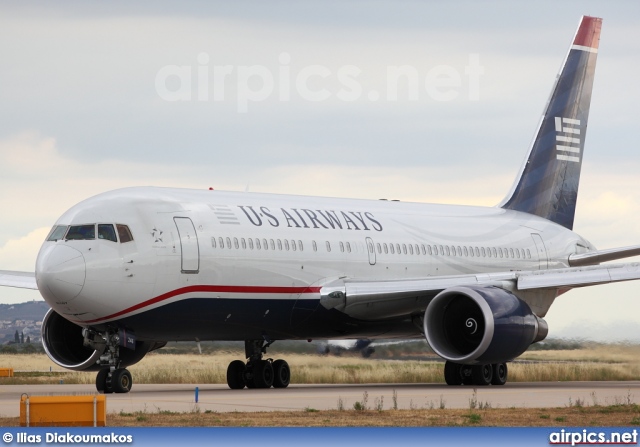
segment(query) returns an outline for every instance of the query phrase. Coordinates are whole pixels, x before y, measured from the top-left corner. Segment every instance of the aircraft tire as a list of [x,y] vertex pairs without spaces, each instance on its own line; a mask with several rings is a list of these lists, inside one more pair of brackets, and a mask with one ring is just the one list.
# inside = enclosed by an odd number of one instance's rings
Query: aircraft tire
[[106,392],[107,384],[107,379],[109,372],[109,368],[104,368],[99,371],[96,377],[96,388],[99,393],[104,394],[109,392],[107,390]]
[[257,388],[269,388],[273,385],[274,379],[274,372],[273,367],[271,362],[265,360],[261,360],[255,364],[253,368],[253,385]]
[[276,388],[285,388],[289,386],[290,380],[290,369],[288,363],[284,360],[279,359],[273,362],[273,370],[274,374],[273,387]]
[[463,366],[449,361],[445,362],[444,372],[445,382],[449,385],[461,385],[463,382],[461,372],[461,367]]
[[243,389],[245,386],[245,381],[244,377],[245,371],[246,366],[244,362],[240,360],[234,360],[228,365],[227,372],[227,383],[230,389]]
[[482,365],[475,365],[472,367],[471,374],[473,385],[482,386],[487,386],[492,383],[493,373],[493,366],[490,364],[484,364]]
[[114,393],[127,393],[131,390],[132,386],[132,377],[129,371],[124,368],[113,370],[111,384]]
[[501,386],[506,384],[508,377],[508,368],[506,363],[498,363],[492,365],[493,371],[493,376],[491,382],[492,385],[497,385]]

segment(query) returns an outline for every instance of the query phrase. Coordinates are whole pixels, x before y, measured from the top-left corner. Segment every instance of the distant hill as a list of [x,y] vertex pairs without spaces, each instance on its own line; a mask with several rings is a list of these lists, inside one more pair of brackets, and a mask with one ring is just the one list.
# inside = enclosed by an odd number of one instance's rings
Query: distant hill
[[43,301],[30,301],[25,303],[13,304],[0,304],[0,344],[14,343],[16,330],[20,334],[24,334],[25,341],[28,335],[32,343],[41,341],[41,323],[45,314],[49,310],[49,306]]

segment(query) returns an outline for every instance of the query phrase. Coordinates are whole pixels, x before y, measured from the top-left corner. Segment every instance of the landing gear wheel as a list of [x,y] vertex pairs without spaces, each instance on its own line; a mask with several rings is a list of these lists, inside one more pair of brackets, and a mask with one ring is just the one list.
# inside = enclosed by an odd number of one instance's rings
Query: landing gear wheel
[[493,377],[491,381],[491,385],[502,385],[506,384],[508,376],[508,369],[506,363],[498,363],[492,365],[493,373]]
[[118,393],[127,393],[131,390],[132,384],[132,378],[130,373],[127,369],[121,368],[113,371],[111,381],[111,385],[113,392]]
[[227,383],[230,389],[243,389],[245,385],[244,375],[246,366],[244,362],[240,360],[234,360],[228,365],[227,372]]
[[469,365],[460,365],[461,371],[462,384],[465,385],[472,385],[474,384],[473,377],[473,367]]
[[266,360],[262,360],[255,363],[253,367],[253,383],[256,388],[270,388],[274,381],[274,371],[271,362]]
[[493,376],[493,368],[491,364],[485,364],[483,365],[474,365],[472,368],[471,373],[473,384],[479,386],[486,386],[491,384]]
[[109,393],[112,391],[106,391],[107,385],[107,380],[109,372],[109,368],[104,368],[99,371],[96,377],[96,388],[99,393]]
[[273,362],[273,366],[272,364],[274,374],[273,387],[276,388],[285,388],[289,386],[290,380],[290,369],[286,361],[281,359]]
[[463,382],[461,374],[461,365],[448,361],[446,361],[444,371],[445,382],[449,385],[461,385]]

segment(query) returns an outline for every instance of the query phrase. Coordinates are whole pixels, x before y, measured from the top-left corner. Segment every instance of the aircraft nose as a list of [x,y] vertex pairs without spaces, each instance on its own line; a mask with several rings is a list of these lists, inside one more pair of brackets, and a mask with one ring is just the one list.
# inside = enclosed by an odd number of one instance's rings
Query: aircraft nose
[[69,246],[58,243],[55,246],[48,247],[39,254],[36,269],[36,280],[40,291],[46,301],[56,302],[67,301],[71,300],[79,295],[85,283],[86,269],[85,260],[81,252]]

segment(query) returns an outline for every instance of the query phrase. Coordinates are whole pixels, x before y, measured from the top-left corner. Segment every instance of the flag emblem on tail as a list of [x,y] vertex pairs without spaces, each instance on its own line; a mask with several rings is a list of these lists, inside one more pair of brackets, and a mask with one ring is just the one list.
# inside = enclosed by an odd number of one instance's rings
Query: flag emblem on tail
[[557,159],[572,162],[579,162],[580,148],[580,120],[568,118],[555,117],[556,139],[556,148],[559,153],[557,155]]

